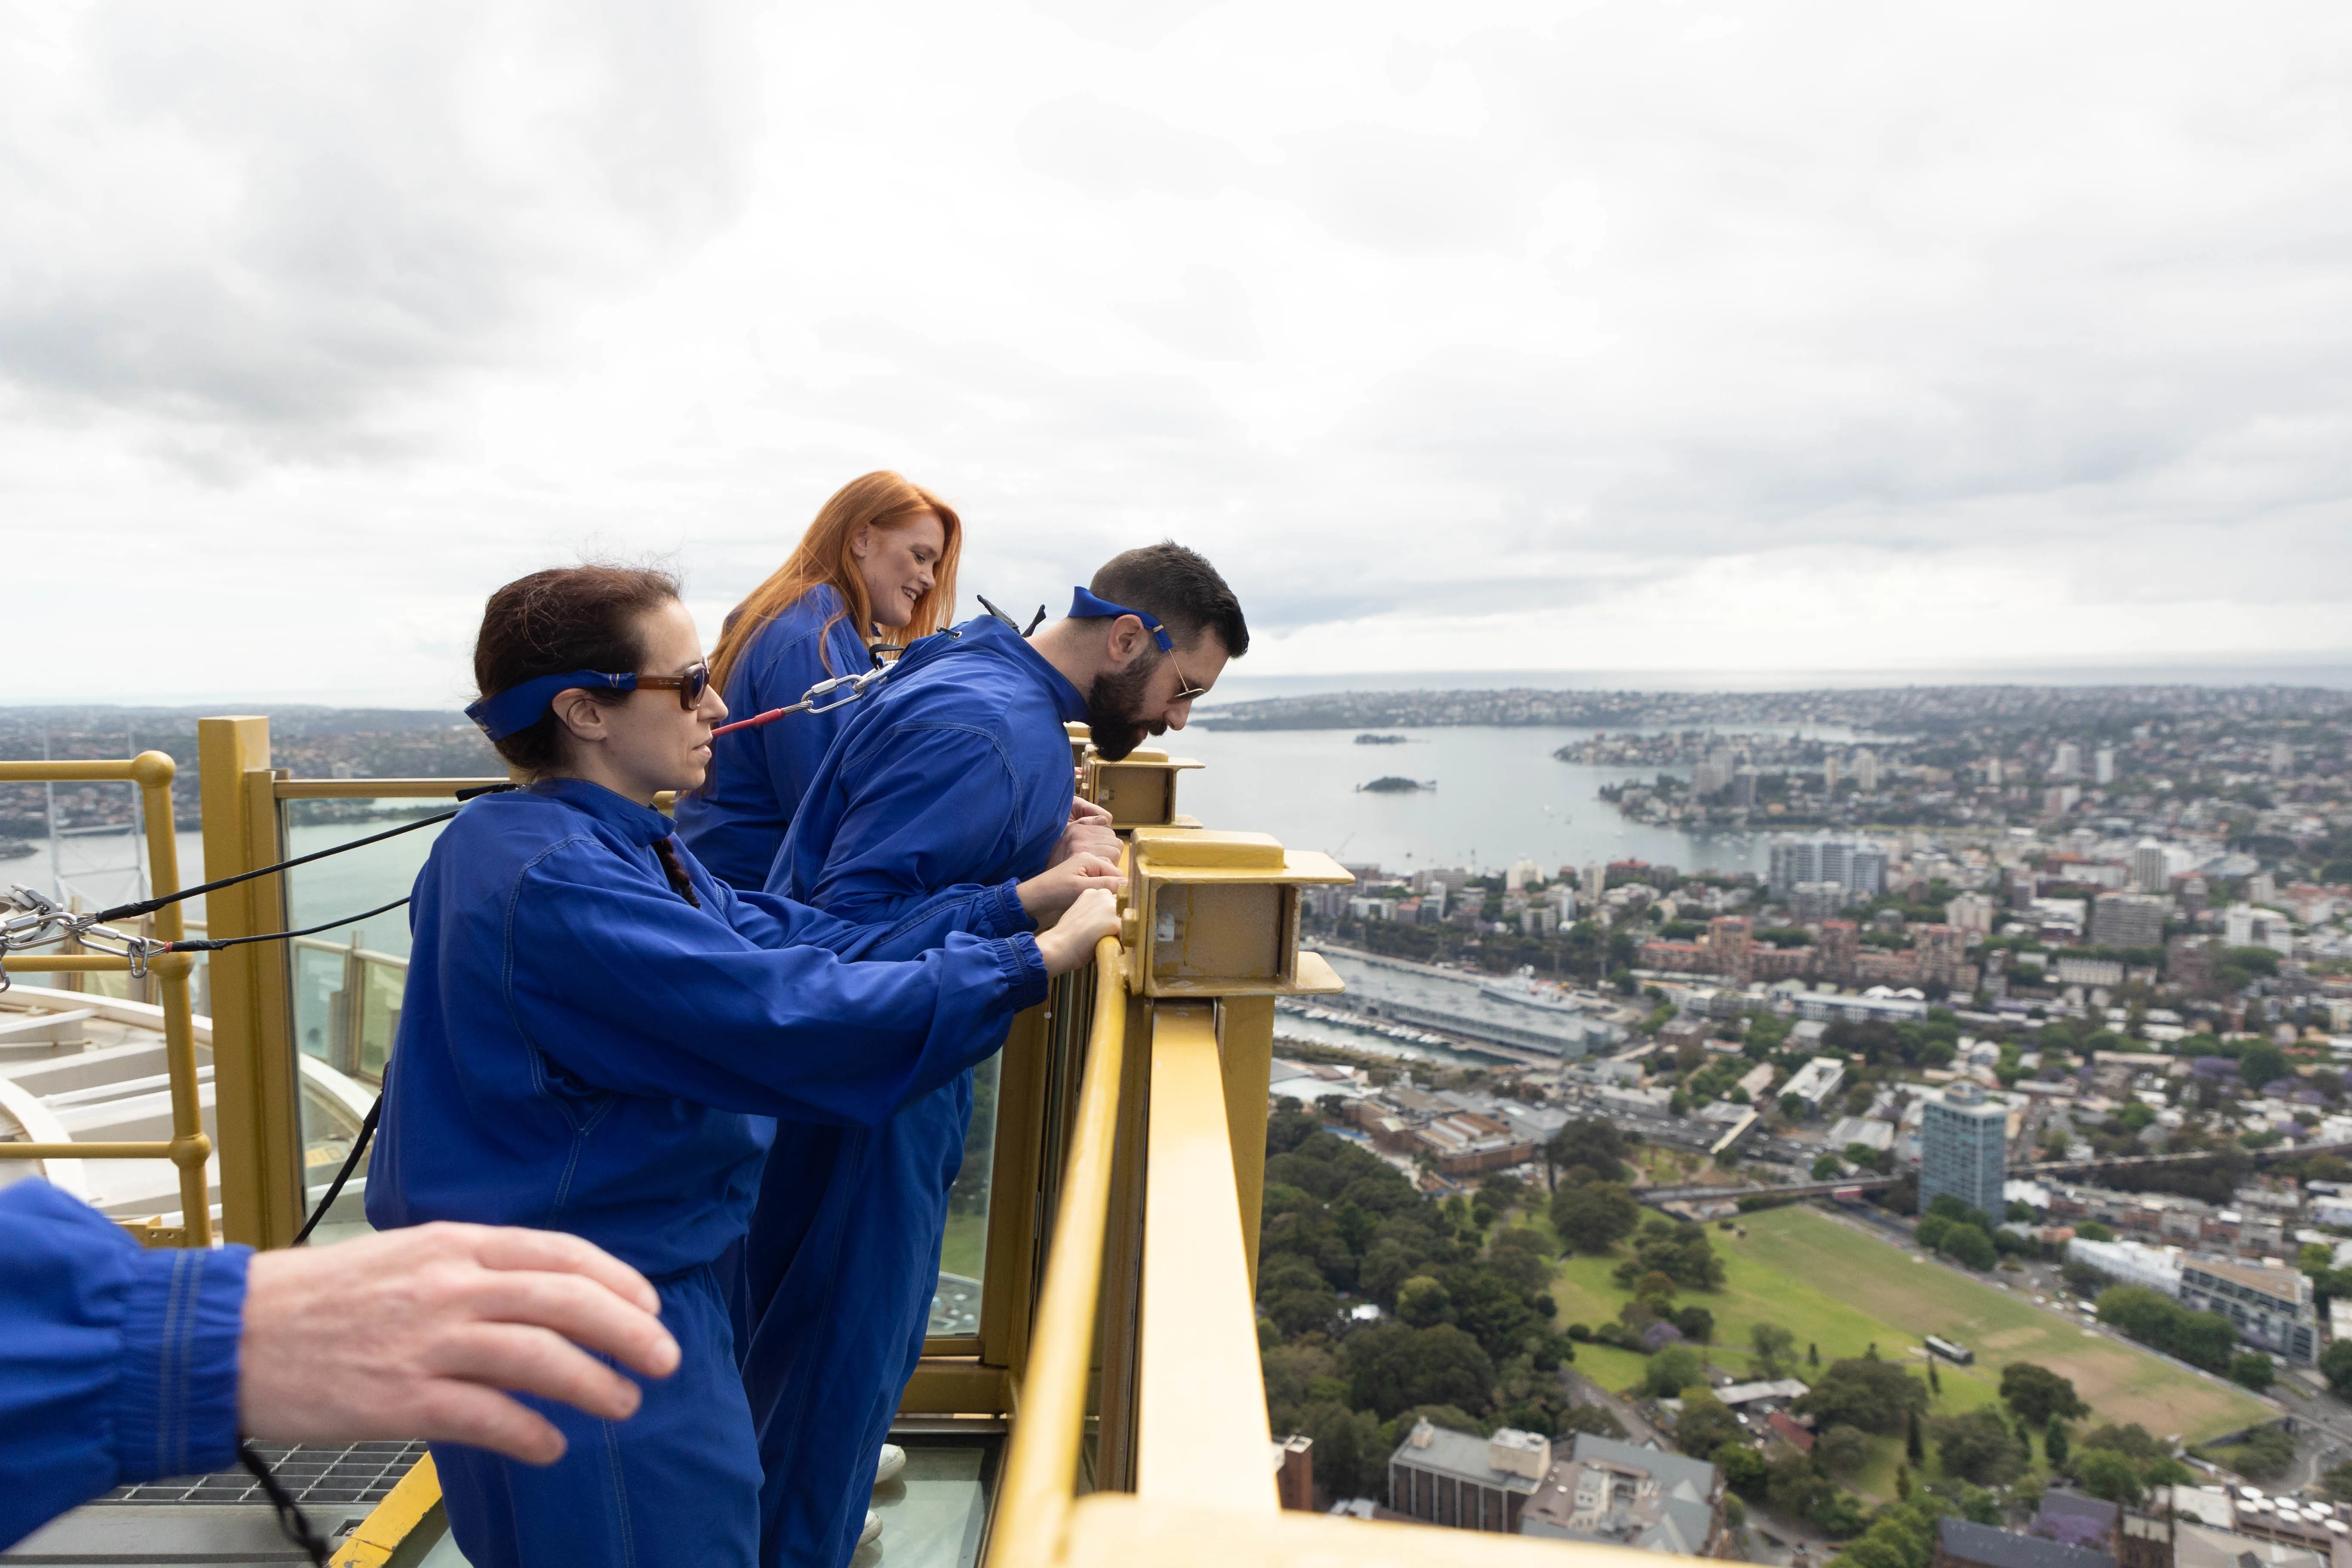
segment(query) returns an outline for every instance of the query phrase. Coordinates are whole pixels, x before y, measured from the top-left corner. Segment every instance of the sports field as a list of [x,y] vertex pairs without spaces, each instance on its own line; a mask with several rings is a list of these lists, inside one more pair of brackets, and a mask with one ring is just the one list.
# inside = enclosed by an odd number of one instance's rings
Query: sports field
[[[1817,1344],[1822,1363],[1862,1354],[1874,1342],[1884,1360],[1917,1361],[1922,1335],[1937,1333],[1971,1348],[1978,1360],[1968,1369],[1939,1365],[1943,1393],[1933,1413],[1952,1414],[1994,1400],[2001,1367],[2013,1361],[2032,1361],[2071,1378],[2099,1422],[2138,1423],[2158,1436],[2176,1434],[2191,1442],[2275,1416],[2270,1407],[2236,1387],[2182,1369],[2032,1302],[2024,1294],[1994,1289],[1802,1205],[1742,1216],[1746,1236],[1708,1228],[1728,1274],[1721,1293],[1688,1295],[1716,1315],[1716,1364],[1745,1371],[1749,1327],[1759,1321],[1775,1321],[1793,1331],[1800,1361]],[[1563,1322],[1612,1321],[1628,1296],[1609,1279],[1616,1258],[1579,1257],[1563,1262],[1554,1290]],[[1606,1347],[1580,1346],[1578,1367],[1609,1386],[1622,1388],[1640,1376],[1641,1358]]]

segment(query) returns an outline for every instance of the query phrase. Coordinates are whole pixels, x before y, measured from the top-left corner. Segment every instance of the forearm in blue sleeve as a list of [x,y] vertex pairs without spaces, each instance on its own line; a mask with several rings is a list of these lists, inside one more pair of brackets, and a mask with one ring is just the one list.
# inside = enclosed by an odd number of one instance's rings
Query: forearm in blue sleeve
[[[1026,934],[992,941],[955,932],[911,961],[850,963],[820,945],[757,946],[669,894],[601,882],[593,858],[546,857],[530,870],[513,904],[508,956],[511,1005],[539,1048],[589,1084],[620,1092],[668,1095],[740,1112],[870,1126],[887,1118],[908,1098],[948,1080],[988,1054],[1010,1015],[1043,998],[1045,972],[1034,939]],[[818,911],[800,910],[798,923],[828,921]]]
[[144,1250],[88,1205],[39,1180],[22,1180],[0,1191],[0,1548],[5,1548],[59,1513],[124,1483],[226,1468],[236,1460],[237,1365],[248,1248]]
[[855,776],[843,773],[852,795],[827,850],[824,868],[806,901],[844,918],[871,924],[890,921],[943,889],[971,883],[976,868],[994,862],[1019,809],[1014,773],[992,735],[954,726],[909,725],[859,759]]

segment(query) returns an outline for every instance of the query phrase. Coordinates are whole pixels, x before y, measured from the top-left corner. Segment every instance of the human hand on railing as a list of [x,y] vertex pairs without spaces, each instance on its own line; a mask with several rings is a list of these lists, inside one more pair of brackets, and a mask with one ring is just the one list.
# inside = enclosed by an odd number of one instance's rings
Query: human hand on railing
[[1040,926],[1050,925],[1085,892],[1095,888],[1116,895],[1127,886],[1115,853],[1108,858],[1088,852],[1076,855],[1018,884],[1016,893],[1024,911]]
[[1097,944],[1105,937],[1115,937],[1120,930],[1120,919],[1113,895],[1107,889],[1097,886],[1081,893],[1052,928],[1038,934],[1035,939],[1050,976],[1073,971],[1092,961]]
[[417,1436],[488,1447],[536,1465],[561,1458],[566,1440],[552,1424],[508,1394],[514,1390],[567,1403],[610,1421],[634,1415],[643,1397],[635,1383],[588,1352],[606,1354],[647,1377],[667,1377],[679,1365],[680,1349],[658,1321],[659,1299],[644,1277],[584,1239],[557,1232],[441,1222],[351,1240],[328,1247],[260,1251],[250,1258],[239,1352],[239,1428],[250,1436],[299,1443]]
[[1047,858],[1050,867],[1078,854],[1094,854],[1116,861],[1122,847],[1111,826],[1112,816],[1107,808],[1082,798],[1074,798],[1066,828]]

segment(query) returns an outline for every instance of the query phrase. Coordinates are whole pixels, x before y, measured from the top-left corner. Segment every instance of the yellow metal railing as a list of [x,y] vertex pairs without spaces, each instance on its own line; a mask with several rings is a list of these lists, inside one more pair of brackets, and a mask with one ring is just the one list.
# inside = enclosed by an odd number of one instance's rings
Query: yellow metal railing
[[[176,1167],[182,1200],[182,1223],[177,1226],[136,1226],[149,1245],[211,1246],[213,1237],[207,1163],[213,1145],[204,1128],[189,979],[195,957],[187,953],[163,953],[147,958],[144,966],[155,978],[163,1020],[173,1136],[169,1141],[122,1142],[0,1142],[0,1160],[168,1160]],[[172,759],[160,752],[147,752],[126,761],[0,762],[0,783],[120,782],[140,789],[147,844],[151,897],[180,891],[172,784],[177,770]],[[13,955],[6,963],[12,973],[132,972],[131,959],[96,952]],[[172,942],[184,935],[180,906],[171,903],[154,913],[152,929],[154,939]]]

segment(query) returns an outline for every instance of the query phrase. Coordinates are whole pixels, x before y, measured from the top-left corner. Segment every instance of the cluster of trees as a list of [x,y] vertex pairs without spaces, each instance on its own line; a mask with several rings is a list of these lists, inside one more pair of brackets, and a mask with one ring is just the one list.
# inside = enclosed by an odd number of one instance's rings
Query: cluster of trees
[[2119,1285],[2105,1289],[2095,1300],[2099,1320],[2137,1341],[2190,1364],[2220,1374],[2231,1373],[2238,1338],[2233,1325],[2220,1314],[2192,1310],[2159,1292],[2140,1287]]
[[[1495,1228],[1500,1212],[1529,1195],[1498,1181],[1474,1201],[1433,1201],[1383,1160],[1321,1129],[1316,1117],[1287,1102],[1270,1117],[1257,1302],[1269,1411],[1276,1431],[1301,1431],[1316,1439],[1318,1479],[1339,1496],[1379,1494],[1388,1455],[1417,1418],[1469,1432],[1510,1426],[1553,1434],[1615,1427],[1606,1410],[1572,1405],[1556,1373],[1574,1347],[1555,1324],[1557,1307],[1548,1289],[1553,1265],[1541,1237],[1524,1228]],[[1376,1301],[1389,1314],[1379,1323],[1349,1329],[1342,1307],[1350,1300]]]

